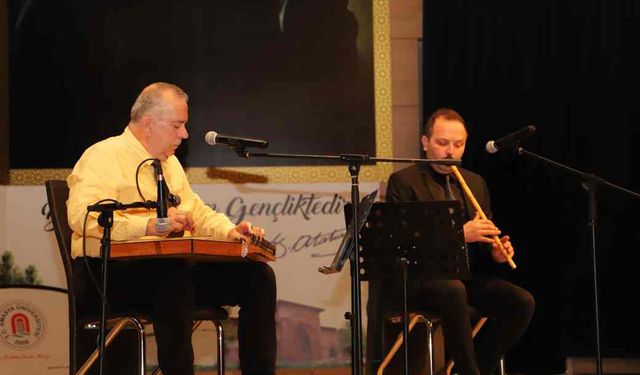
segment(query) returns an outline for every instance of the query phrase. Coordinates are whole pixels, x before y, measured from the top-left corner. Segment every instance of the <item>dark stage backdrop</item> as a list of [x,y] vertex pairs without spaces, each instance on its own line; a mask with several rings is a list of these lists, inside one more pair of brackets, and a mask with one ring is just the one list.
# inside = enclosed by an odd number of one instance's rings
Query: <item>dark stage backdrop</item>
[[45,1],[14,1],[9,1],[10,37],[11,168],[70,168],[88,145],[109,136],[120,134],[127,123],[130,107],[139,91],[150,82],[165,81],[180,85],[190,96],[189,140],[178,150],[183,164],[190,167],[310,164],[305,160],[265,159],[240,160],[230,149],[205,145],[204,134],[211,129],[223,134],[269,139],[269,152],[315,154],[361,153],[375,156],[375,133],[373,105],[372,17],[371,2],[366,0],[284,0],[172,1],[160,0],[92,2],[67,0]]
[[[525,149],[636,191],[640,191],[637,141],[640,134],[639,71],[640,4],[636,1],[581,0],[571,1],[530,0],[514,1],[424,0],[424,111],[426,115],[441,105],[459,109],[469,122],[470,140],[463,165],[484,175],[492,192],[495,221],[502,230],[511,234],[517,251],[518,268],[507,276],[530,289],[537,298],[537,311],[529,331],[507,358],[509,371],[546,374],[563,372],[565,356],[596,356],[591,235],[588,225],[588,200],[580,179],[534,159],[505,152],[489,156],[484,150],[484,143],[530,124],[537,126],[537,134],[521,144]],[[639,199],[603,186],[597,193],[598,220],[596,234],[600,300],[600,326],[602,354],[607,357],[636,357],[640,355],[638,313],[629,306],[637,299],[639,252],[638,214],[640,205]]]

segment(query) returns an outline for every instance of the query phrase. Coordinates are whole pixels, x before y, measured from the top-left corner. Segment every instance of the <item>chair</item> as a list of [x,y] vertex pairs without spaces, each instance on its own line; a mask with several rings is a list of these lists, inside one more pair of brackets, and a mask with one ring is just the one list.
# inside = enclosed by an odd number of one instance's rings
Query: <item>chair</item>
[[[426,325],[426,334],[429,375],[434,375],[436,370],[434,364],[435,360],[434,349],[434,326],[439,323],[439,316],[425,312],[411,312],[408,327],[408,332],[412,331],[416,324],[421,322]],[[385,356],[377,371],[377,375],[382,375],[389,364],[397,352],[403,344],[404,335],[401,330],[398,336],[392,347]],[[474,338],[487,320],[487,317],[480,317],[476,321],[472,330],[472,335]],[[402,323],[402,316],[396,314],[386,318],[394,323]],[[505,375],[505,371],[504,358],[501,358],[498,369],[498,375]],[[446,375],[450,375],[454,364],[453,360],[449,360],[446,367]],[[474,311],[471,315],[475,315]]]
[[[79,275],[74,274],[71,252],[71,236],[72,232],[68,224],[66,201],[68,200],[69,190],[65,180],[50,180],[45,182],[46,189],[51,218],[59,249],[64,266],[67,285],[69,313],[69,364],[70,374],[85,374],[98,357],[97,348],[86,361],[82,367],[78,368],[78,337],[80,329],[99,329],[99,316],[95,314],[86,315],[80,312],[78,291],[76,287]],[[136,329],[138,350],[137,352],[138,362],[137,372],[141,375],[145,375],[145,331],[144,326],[151,323],[149,316],[142,311],[128,311],[108,316],[107,327],[110,331],[105,339],[105,346],[108,346],[123,329],[128,326]],[[203,320],[210,320],[215,325],[217,336],[217,342],[218,374],[224,374],[224,349],[223,342],[224,336],[221,321],[228,318],[227,311],[219,306],[198,307],[194,313],[194,331]],[[154,369],[153,374],[157,373],[159,369]],[[99,311],[98,306],[95,311]]]

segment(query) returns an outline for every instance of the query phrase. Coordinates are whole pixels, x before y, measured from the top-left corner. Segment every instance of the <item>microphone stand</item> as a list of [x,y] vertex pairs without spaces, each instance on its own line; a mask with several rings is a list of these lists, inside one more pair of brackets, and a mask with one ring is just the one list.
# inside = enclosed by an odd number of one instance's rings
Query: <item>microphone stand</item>
[[[345,318],[350,321],[351,328],[352,360],[352,375],[361,375],[363,366],[362,353],[361,295],[360,280],[359,229],[357,223],[358,218],[359,194],[359,185],[358,176],[362,163],[368,162],[434,163],[444,165],[460,165],[462,160],[446,159],[423,159],[401,158],[377,158],[359,154],[321,155],[297,154],[267,153],[251,153],[246,150],[246,145],[231,145],[230,148],[243,158],[260,157],[295,159],[313,159],[346,163],[351,177],[352,229],[353,247],[350,256],[351,292],[351,312],[345,313]],[[403,309],[404,355],[405,365],[405,375],[408,375],[408,313],[405,302]]]
[[526,150],[516,144],[515,151],[520,155],[525,155],[542,161],[548,164],[571,173],[580,177],[583,181],[581,185],[585,189],[588,194],[589,206],[589,217],[588,223],[591,229],[591,239],[593,270],[594,305],[595,321],[596,345],[596,370],[597,375],[602,375],[602,363],[600,343],[599,308],[598,285],[596,242],[596,234],[597,212],[596,194],[599,187],[604,186],[626,193],[636,198],[640,198],[640,194],[630,190],[611,183],[593,174],[586,173],[549,159],[542,156]]
[[100,354],[99,363],[99,374],[103,374],[105,351],[106,306],[107,299],[108,261],[110,255],[111,229],[113,222],[113,211],[126,210],[130,208],[157,208],[157,202],[150,201],[144,202],[137,202],[126,204],[118,202],[113,203],[97,204],[91,205],[87,207],[87,212],[100,212],[98,219],[98,223],[103,229],[103,235],[101,241],[101,247],[102,293],[100,327],[99,341],[98,345]]

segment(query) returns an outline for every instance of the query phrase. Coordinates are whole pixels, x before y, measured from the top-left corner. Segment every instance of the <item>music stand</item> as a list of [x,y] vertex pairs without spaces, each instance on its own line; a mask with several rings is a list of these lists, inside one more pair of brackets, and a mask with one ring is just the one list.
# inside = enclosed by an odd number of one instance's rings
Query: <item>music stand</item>
[[[346,221],[347,227],[348,225],[346,232],[330,265],[319,267],[318,271],[324,274],[329,274],[336,273],[341,271],[346,261],[350,258],[354,243],[353,238],[353,233],[352,222],[350,219]],[[358,232],[361,231],[377,195],[377,189],[363,198],[358,208]],[[351,211],[349,211],[349,216],[351,216]],[[345,213],[347,209],[345,205]]]
[[[362,248],[360,252],[362,268],[361,280],[380,279],[397,279],[397,265],[401,266],[403,289],[403,330],[405,375],[409,372],[408,349],[408,320],[407,293],[409,279],[416,281],[435,279],[468,279],[471,275],[466,244],[464,240],[462,208],[459,201],[432,201],[428,202],[409,202],[375,203],[361,232]],[[345,209],[348,223],[350,210]]]

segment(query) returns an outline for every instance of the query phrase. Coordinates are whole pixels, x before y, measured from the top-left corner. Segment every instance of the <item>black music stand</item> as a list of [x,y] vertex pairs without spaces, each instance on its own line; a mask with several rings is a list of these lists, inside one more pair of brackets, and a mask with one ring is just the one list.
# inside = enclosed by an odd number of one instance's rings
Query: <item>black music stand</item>
[[[330,265],[319,267],[318,271],[324,274],[330,274],[340,272],[348,259],[350,259],[352,252],[354,243],[353,238],[353,223],[349,218],[346,222],[347,226],[346,232]],[[359,233],[362,229],[377,195],[378,191],[376,190],[363,198],[358,207],[358,228],[357,232]],[[345,206],[345,212],[347,212],[347,206]],[[351,211],[349,211],[349,217],[351,217]]]
[[[405,374],[409,374],[408,349],[408,321],[407,292],[409,280],[416,281],[432,279],[468,279],[471,275],[466,244],[464,240],[462,207],[458,201],[433,201],[423,202],[374,203],[365,225],[361,232],[362,244],[360,255],[362,259],[361,280],[397,280],[398,265],[402,274],[403,294],[403,322],[404,364]],[[345,209],[348,223],[350,210]]]

